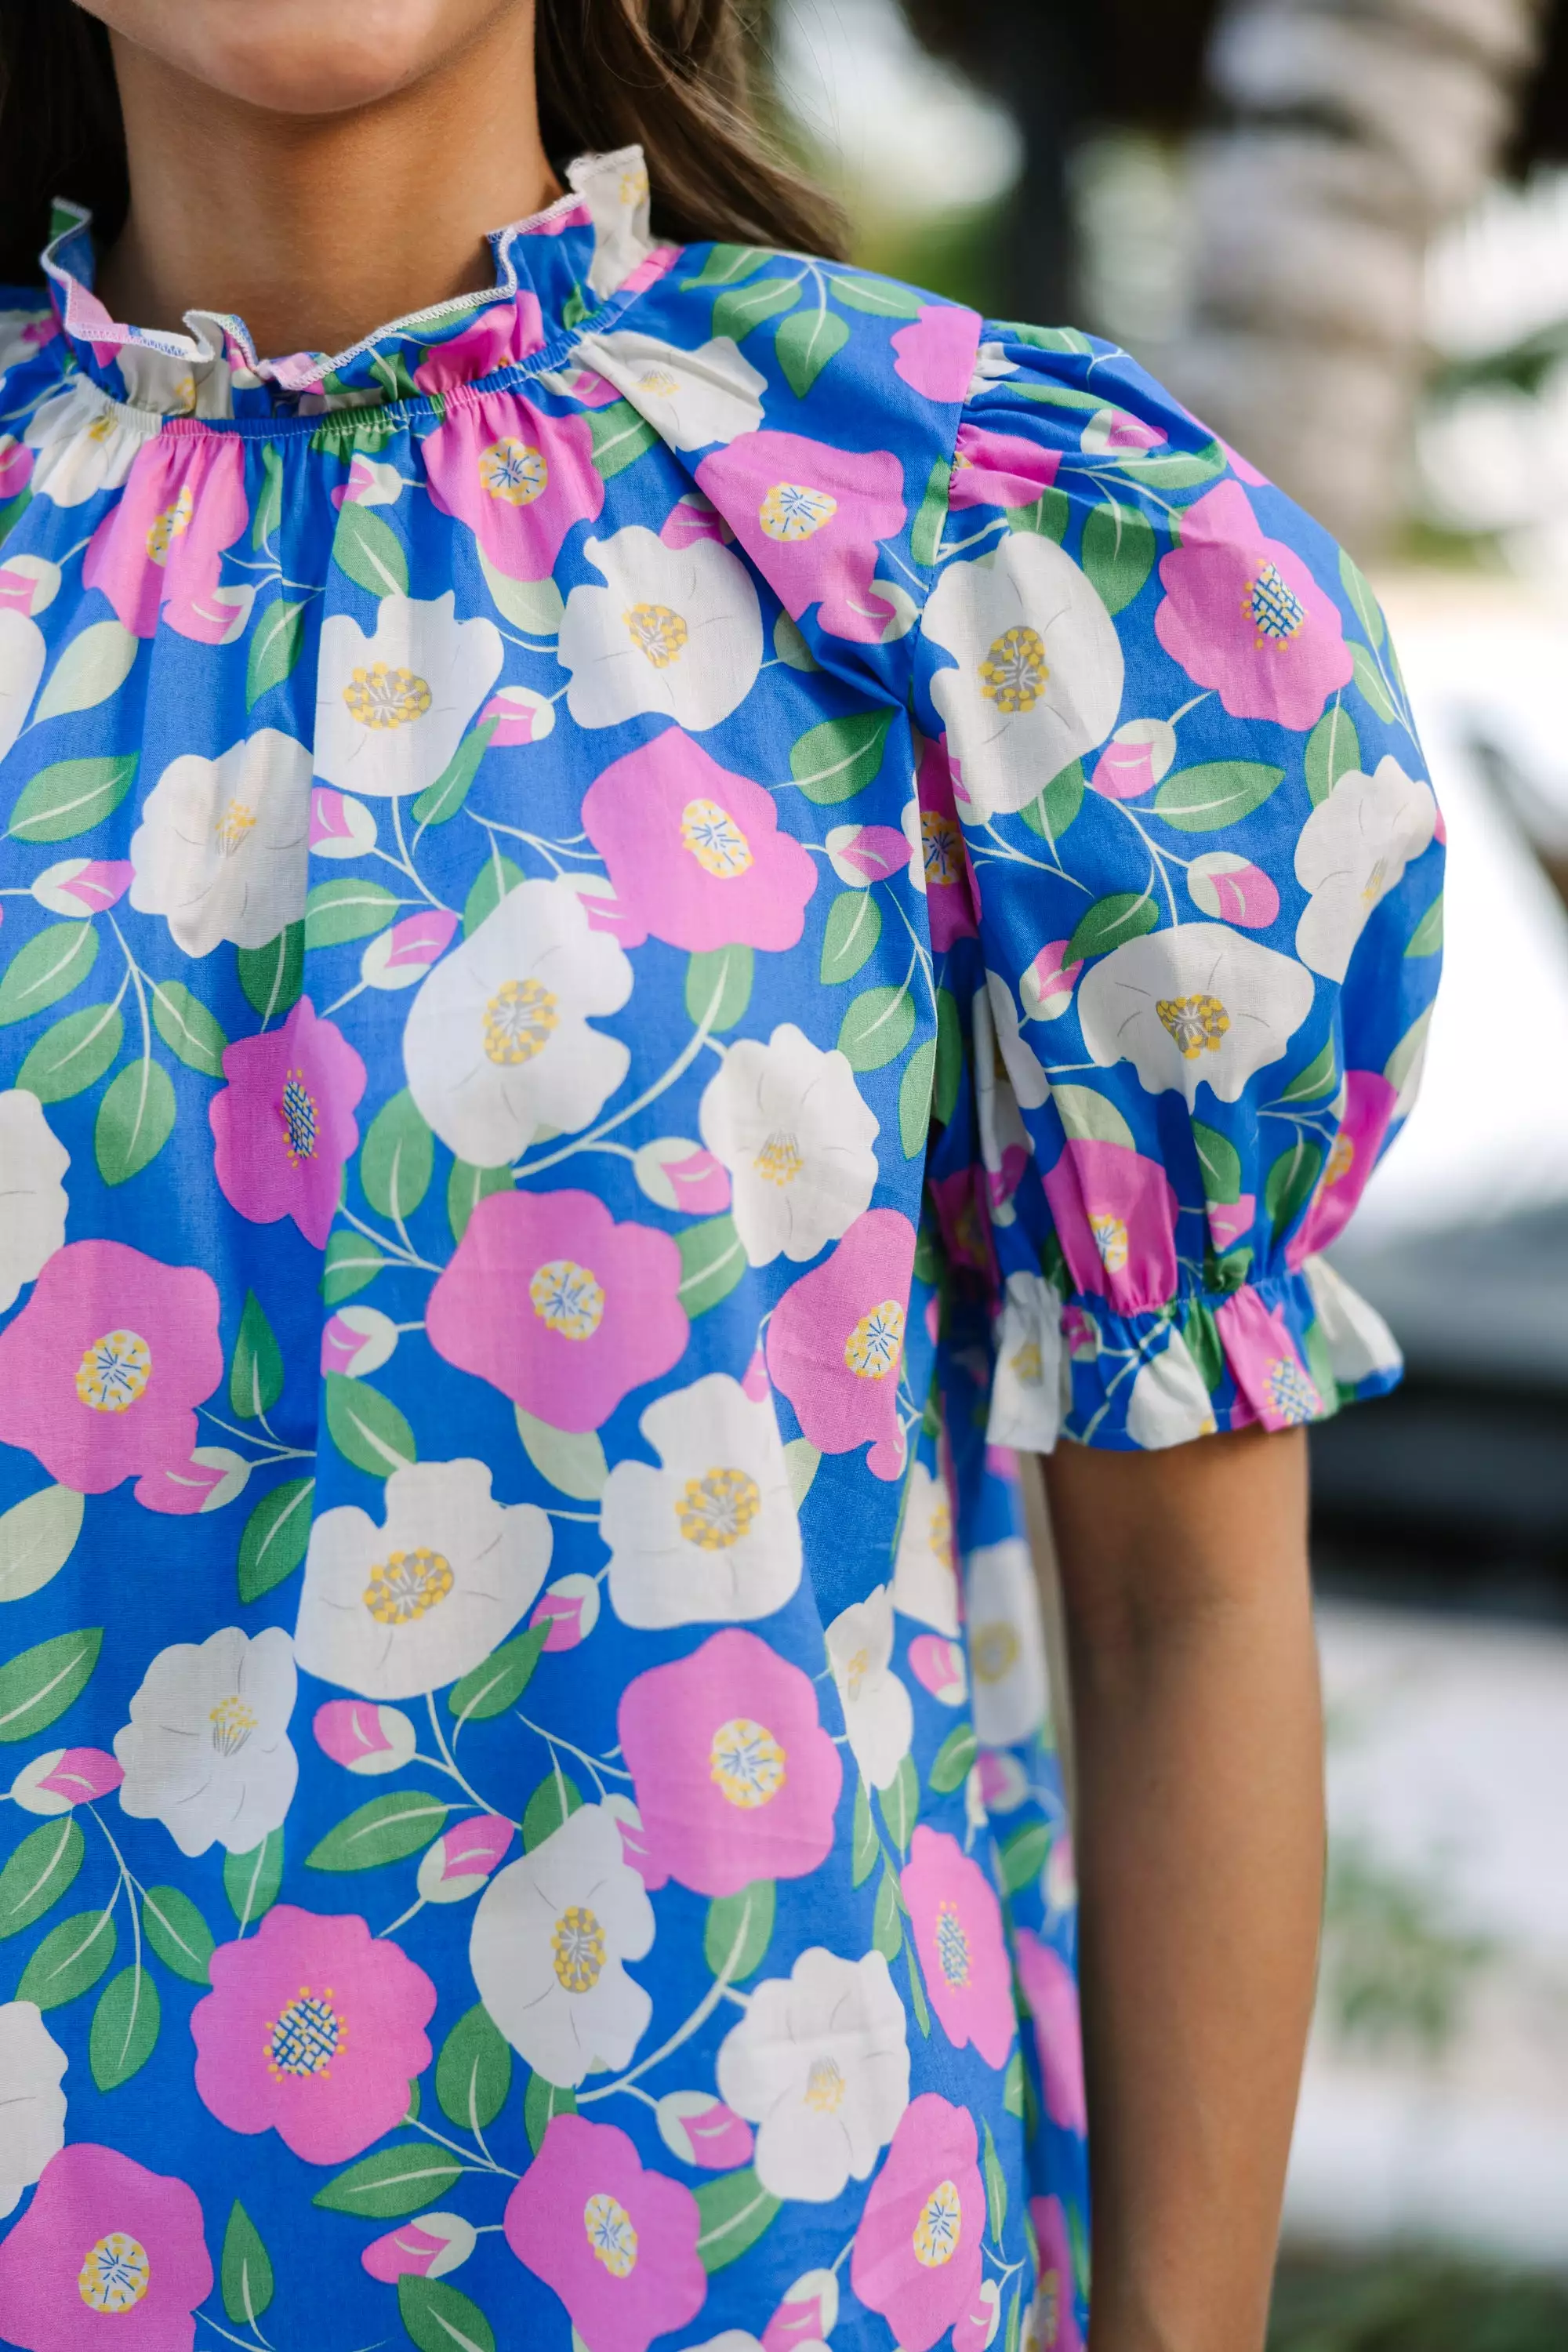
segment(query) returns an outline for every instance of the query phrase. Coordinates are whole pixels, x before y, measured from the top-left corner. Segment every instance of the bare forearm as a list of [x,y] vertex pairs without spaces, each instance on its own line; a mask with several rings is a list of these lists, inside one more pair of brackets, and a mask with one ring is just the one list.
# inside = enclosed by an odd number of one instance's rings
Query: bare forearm
[[1051,1498],[1065,1595],[1077,1748],[1085,2025],[1095,2210],[1093,2352],[1257,2352],[1262,2341],[1279,2210],[1315,1969],[1323,1843],[1320,1711],[1305,1558],[1304,1486],[1300,1439],[1252,1437],[1203,1442],[1164,1460],[1116,1464],[1066,1449],[1050,1468]]

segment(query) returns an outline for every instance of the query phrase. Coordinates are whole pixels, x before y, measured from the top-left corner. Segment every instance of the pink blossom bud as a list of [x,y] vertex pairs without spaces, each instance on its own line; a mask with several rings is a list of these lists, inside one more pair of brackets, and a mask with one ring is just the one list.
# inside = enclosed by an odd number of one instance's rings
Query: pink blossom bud
[[1140,453],[1163,444],[1168,439],[1164,431],[1119,408],[1109,405],[1096,412],[1082,431],[1081,447],[1087,455],[1103,455],[1119,452]]
[[312,1725],[315,1739],[325,1754],[351,1771],[364,1776],[377,1776],[398,1769],[412,1758],[416,1745],[416,1731],[410,1718],[399,1709],[362,1700],[342,1699],[326,1702],[317,1709]]
[[1027,1774],[1016,1758],[1005,1750],[986,1748],[979,1751],[978,1769],[983,1800],[989,1812],[1005,1815],[1015,1811],[1026,1801],[1030,1791]]
[[1152,788],[1167,772],[1175,754],[1175,735],[1169,723],[1156,719],[1130,721],[1116,730],[1088,779],[1092,788],[1106,797],[1121,800],[1140,797]]
[[1013,1447],[988,1444],[984,1450],[984,1465],[988,1475],[1006,1479],[1015,1479],[1020,1475],[1018,1454]]
[[[627,923],[627,911],[616,896],[612,885],[605,876],[578,875],[561,877],[563,887],[572,888],[581,899],[591,928],[617,938],[625,933]],[[645,934],[639,927],[636,935],[639,942]]]
[[807,2352],[807,2347],[826,2344],[836,2325],[839,2307],[839,2289],[836,2273],[825,2269],[809,2272],[791,2284],[760,2338],[764,2352]]
[[17,610],[35,618],[52,603],[58,591],[62,577],[61,567],[44,556],[23,553],[0,557],[0,608]]
[[444,908],[431,908],[409,917],[368,941],[361,959],[361,974],[367,986],[384,990],[398,990],[416,985],[446,950],[459,926],[459,917]]
[[253,1464],[227,1447],[199,1447],[184,1464],[164,1465],[142,1474],[134,1489],[135,1499],[142,1507],[169,1516],[194,1516],[223,1507],[245,1489]]
[[716,1214],[731,1205],[731,1180],[725,1167],[701,1145],[681,1137],[664,1137],[645,1145],[637,1152],[633,1170],[640,1189],[660,1207],[696,1215]]
[[34,463],[34,451],[11,434],[0,434],[0,499],[7,500],[18,495],[29,481]]
[[419,1865],[416,1883],[420,1895],[427,1902],[439,1904],[463,1900],[479,1892],[500,1862],[516,1833],[514,1823],[498,1814],[483,1814],[465,1819],[443,1832],[426,1852]]
[[1057,1916],[1071,1911],[1076,1906],[1078,1895],[1074,1843],[1070,1832],[1063,1828],[1054,1839],[1047,1856],[1044,1882],[1047,1903],[1051,1912]]
[[683,549],[700,540],[711,540],[721,543],[731,535],[710,501],[700,492],[691,492],[680,499],[672,509],[660,530],[659,536],[664,544],[673,549]]
[[90,1747],[53,1750],[31,1760],[16,1775],[8,1792],[12,1800],[28,1813],[53,1817],[68,1811],[76,1805],[106,1795],[119,1787],[124,1778],[122,1769],[112,1755]]
[[[617,387],[592,368],[580,367],[563,372],[559,378],[551,378],[546,381],[559,383],[562,390],[584,406],[592,409],[603,408],[611,404],[622,396]],[[623,294],[628,289],[630,280],[623,281],[621,289]]]
[[1194,859],[1188,868],[1187,886],[1191,898],[1204,913],[1245,929],[1268,928],[1279,913],[1279,895],[1272,879],[1256,865],[1234,853],[1216,850]]
[[1068,940],[1059,940],[1045,945],[1021,976],[1020,992],[1026,1018],[1045,1021],[1055,1020],[1068,1010],[1074,991],[1083,969],[1082,960],[1068,961]]
[[1068,1306],[1063,1310],[1061,1328],[1071,1356],[1077,1360],[1094,1360],[1100,1353],[1100,1341],[1098,1325],[1087,1309],[1075,1306]]
[[762,1402],[770,1395],[770,1385],[763,1349],[759,1347],[754,1349],[741,1384],[744,1394],[752,1402]]
[[600,1593],[596,1580],[581,1572],[569,1574],[548,1586],[530,1616],[530,1627],[548,1622],[551,1629],[543,1645],[546,1653],[575,1648],[592,1633],[600,1612]]
[[830,829],[825,845],[832,869],[840,881],[851,887],[863,888],[908,869],[910,862],[910,840],[902,829],[879,825],[846,824]]
[[604,1807],[616,1820],[620,1832],[623,1856],[628,1866],[643,1876],[647,1884],[657,1886],[664,1884],[664,1876],[656,1867],[638,1809],[630,1799],[612,1793],[603,1800]]
[[320,785],[312,791],[309,845],[311,855],[331,859],[353,858],[368,854],[375,845],[378,830],[375,816],[366,804],[356,798]]
[[1250,1230],[1256,1216],[1256,1195],[1245,1192],[1235,1203],[1207,1202],[1207,1217],[1211,1236],[1216,1251],[1223,1253],[1234,1246],[1245,1234]]
[[954,1641],[929,1633],[917,1636],[910,1644],[910,1665],[923,1686],[944,1706],[959,1706],[967,1696],[967,1675],[963,1652]]
[[482,707],[479,724],[492,723],[494,730],[489,741],[495,747],[507,748],[539,741],[553,731],[556,712],[551,699],[530,688],[515,686],[501,688]]
[[79,919],[100,912],[115,905],[131,885],[135,870],[128,861],[75,858],[60,861],[35,877],[30,887],[35,900],[53,914]]
[[374,460],[362,452],[354,455],[351,464],[350,476],[343,495],[345,501],[363,506],[395,504],[400,496],[404,483],[395,466]]
[[754,2141],[750,2125],[710,2093],[695,2091],[668,2093],[658,2102],[657,2123],[665,2143],[681,2162],[706,2169],[727,2170],[748,2163],[752,2156]]
[[339,1308],[327,1321],[322,1331],[321,1363],[322,1371],[341,1371],[351,1377],[367,1377],[388,1360],[397,1346],[397,1326],[381,1311],[366,1307],[352,1305]]
[[404,2274],[437,2279],[466,2262],[478,2241],[474,2227],[456,2213],[432,2212],[405,2222],[371,2243],[362,2251],[362,2265],[375,2280],[395,2284]]
[[1000,2318],[1000,2291],[995,2280],[984,2279],[978,2284],[968,2306],[952,2328],[952,2340],[954,2352],[985,2352],[996,2335]]

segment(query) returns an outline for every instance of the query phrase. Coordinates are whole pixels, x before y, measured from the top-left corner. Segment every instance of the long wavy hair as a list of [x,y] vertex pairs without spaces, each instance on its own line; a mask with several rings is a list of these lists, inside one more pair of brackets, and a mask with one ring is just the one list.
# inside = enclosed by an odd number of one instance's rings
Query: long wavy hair
[[[639,142],[647,155],[657,235],[680,243],[721,236],[837,256],[843,250],[843,222],[830,201],[797,173],[761,125],[753,99],[754,38],[742,0],[537,0],[536,72],[545,151],[558,169],[575,155]],[[91,207],[100,238],[110,243],[122,226],[130,201],[125,144],[109,38],[102,25],[67,0],[0,0],[0,284],[33,284],[53,197],[63,194]]]

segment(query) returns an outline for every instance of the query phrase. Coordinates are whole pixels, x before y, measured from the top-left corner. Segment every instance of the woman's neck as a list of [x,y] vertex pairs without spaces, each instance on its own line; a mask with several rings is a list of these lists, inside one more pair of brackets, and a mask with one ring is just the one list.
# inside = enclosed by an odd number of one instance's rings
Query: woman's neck
[[542,208],[560,192],[540,139],[533,70],[531,10],[508,10],[434,74],[367,107],[320,118],[262,110],[183,75],[149,53],[116,37],[114,50],[129,150],[132,203],[126,227],[101,264],[98,292],[114,315],[150,329],[174,329],[191,307],[238,313],[262,355],[343,349],[387,320],[489,282],[485,232]]

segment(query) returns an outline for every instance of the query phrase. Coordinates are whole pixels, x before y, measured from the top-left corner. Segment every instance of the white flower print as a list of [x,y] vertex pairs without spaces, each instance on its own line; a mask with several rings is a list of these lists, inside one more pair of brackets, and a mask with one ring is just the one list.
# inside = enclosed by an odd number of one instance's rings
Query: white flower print
[[1026,1543],[1016,1536],[970,1552],[965,1562],[967,1635],[975,1734],[984,1746],[1005,1747],[1032,1738],[1048,1719],[1047,1678],[1037,1593]]
[[1039,1275],[1017,1271],[1007,1276],[1001,1317],[995,1338],[995,1360],[987,1432],[988,1444],[1045,1454],[1054,1450],[1062,1419],[1071,1403],[1070,1365],[1062,1346],[1060,1297],[1053,1286]]
[[437,965],[420,987],[403,1040],[409,1089],[423,1117],[457,1157],[481,1168],[513,1160],[542,1126],[572,1134],[587,1125],[626,1076],[630,1058],[627,1046],[590,1025],[588,1016],[614,1013],[626,1003],[632,990],[632,968],[619,942],[592,926],[582,897],[563,881],[530,880],[514,887],[466,941]]
[[216,1841],[230,1853],[248,1853],[282,1824],[293,1798],[299,1764],[288,1734],[298,1679],[289,1634],[275,1627],[248,1638],[239,1627],[226,1627],[199,1644],[174,1644],[156,1654],[130,1705],[131,1720],[114,1737],[114,1753],[126,1775],[119,1791],[121,1808],[135,1819],[160,1818],[184,1854],[205,1853]]
[[1192,1107],[1204,1082],[1221,1101],[1235,1102],[1256,1072],[1279,1059],[1312,1007],[1314,983],[1303,965],[1222,924],[1204,922],[1154,931],[1115,949],[1079,982],[1079,1012],[1085,1047],[1101,1067],[1130,1059],[1146,1091],[1179,1090]]
[[58,507],[75,507],[124,483],[139,450],[161,430],[161,418],[111,401],[94,385],[77,377],[39,405],[22,437],[37,453],[29,488]]
[[13,2211],[26,2189],[33,2185],[64,2145],[67,2103],[61,2082],[68,2064],[67,2054],[49,2034],[36,2003],[16,2000],[0,2007],[0,2219]]
[[63,1183],[70,1155],[47,1125],[42,1104],[35,1094],[25,1088],[0,1093],[0,1196],[4,1201],[4,1215],[0,1217],[0,1312],[11,1306],[25,1285],[33,1281],[65,1240],[68,1198]]
[[572,355],[576,364],[592,368],[614,384],[672,449],[691,451],[731,441],[761,426],[766,378],[751,365],[730,337],[714,338],[694,350],[682,350],[658,338],[627,330],[584,337]]
[[1313,1254],[1304,1260],[1302,1267],[1336,1379],[1354,1386],[1373,1375],[1398,1371],[1403,1360],[1401,1351],[1385,1320],[1370,1303],[1344,1281],[1326,1258]]
[[477,1666],[516,1627],[542,1586],[552,1548],[548,1517],[533,1505],[502,1506],[492,1498],[490,1469],[475,1459],[413,1464],[388,1477],[383,1526],[354,1506],[338,1507],[318,1517],[311,1531],[295,1639],[300,1664],[311,1675],[379,1702],[408,1698],[440,1689]]
[[303,914],[308,879],[311,756],[305,745],[272,728],[240,740],[215,761],[187,753],[166,766],[146,801],[129,849],[134,873],[130,901],[139,911],[163,915],[174,941],[188,956],[205,956],[224,940],[249,950],[264,945]]
[[951,1638],[956,1636],[960,1622],[959,1591],[955,1564],[952,1504],[946,1482],[941,1475],[934,1476],[917,1457],[911,1465],[892,1583],[893,1609]]
[[44,668],[47,649],[43,633],[30,614],[10,606],[0,607],[0,761],[9,752],[22,729]]
[[781,1255],[796,1263],[815,1257],[827,1242],[840,1238],[871,1201],[879,1171],[873,1149],[879,1123],[858,1092],[851,1065],[841,1051],[817,1048],[794,1024],[775,1026],[769,1040],[742,1039],[732,1045],[700,1100],[700,1123],[702,1141],[731,1172],[736,1228],[752,1265],[769,1265]]
[[925,608],[924,635],[956,656],[957,667],[941,668],[931,677],[931,696],[947,724],[960,815],[978,824],[1029,804],[1051,778],[1105,739],[1116,721],[1123,689],[1123,659],[1117,631],[1103,603],[1077,563],[1050,540],[1033,533],[1013,533],[993,557],[951,564],[940,576]]
[[626,1861],[620,1823],[604,1805],[583,1805],[526,1856],[498,1873],[480,1898],[470,1936],[469,1964],[480,1999],[498,2029],[547,2083],[575,2087],[595,2066],[615,2069],[626,2065],[652,2014],[651,1997],[625,1971],[624,1961],[643,1958],[655,1940],[654,1913],[640,1876]]
[[653,530],[630,524],[607,540],[587,539],[584,554],[605,576],[606,586],[578,585],[568,595],[558,639],[559,660],[572,676],[566,699],[573,719],[587,729],[611,726],[644,712],[669,716],[687,730],[700,731],[721,722],[746,698],[760,670],[763,634],[756,589],[741,559],[709,538],[678,550],[667,546]]
[[770,1615],[792,1597],[801,1580],[802,1545],[790,1480],[770,1395],[753,1399],[729,1375],[712,1374],[656,1401],[641,1416],[640,1433],[659,1456],[660,1467],[625,1460],[611,1471],[601,1503],[600,1535],[610,1551],[609,1592],[616,1612],[625,1623],[650,1629],[714,1621],[746,1622]]
[[402,796],[421,792],[444,772],[467,728],[500,675],[503,656],[500,633],[489,618],[456,620],[454,593],[417,601],[396,593],[381,599],[374,635],[367,637],[350,614],[330,614],[321,628],[316,712],[315,762],[317,774],[342,790],[369,798]]
[[994,1029],[996,1048],[1019,1108],[1031,1110],[1044,1106],[1051,1089],[1043,1065],[1022,1032],[1018,1005],[1009,983],[996,972],[987,970],[985,995]]
[[910,1693],[890,1664],[895,1633],[892,1594],[888,1585],[879,1585],[864,1600],[841,1612],[826,1629],[826,1654],[843,1708],[848,1744],[862,1774],[871,1785],[884,1790],[891,1785],[912,1743],[913,1714]]
[[1335,982],[1343,981],[1353,948],[1376,905],[1402,881],[1407,864],[1424,853],[1434,836],[1437,809],[1428,782],[1407,776],[1392,755],[1384,757],[1372,775],[1355,772],[1344,775],[1308,818],[1296,842],[1295,877],[1312,896],[1298,922],[1295,951],[1310,969]]
[[745,2017],[726,2037],[718,2054],[716,2078],[720,2095],[733,2110],[757,2126],[754,2163],[764,2189],[780,2198],[826,2204],[840,2196],[849,2179],[867,2179],[909,2104],[910,2063],[904,2007],[881,1955],[872,1951],[855,1962],[815,1947],[799,1955],[790,1977],[766,1979],[752,1991]]
[[1159,1450],[1213,1433],[1216,1427],[1209,1391],[1194,1357],[1180,1332],[1172,1329],[1166,1347],[1142,1366],[1132,1382],[1126,1415],[1127,1434],[1143,1450]]

